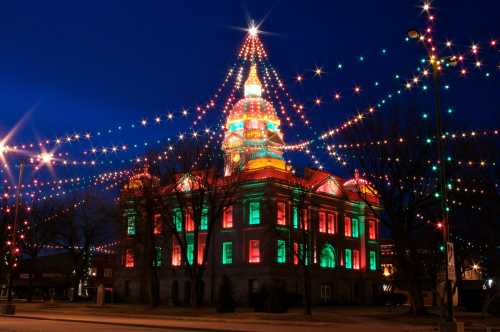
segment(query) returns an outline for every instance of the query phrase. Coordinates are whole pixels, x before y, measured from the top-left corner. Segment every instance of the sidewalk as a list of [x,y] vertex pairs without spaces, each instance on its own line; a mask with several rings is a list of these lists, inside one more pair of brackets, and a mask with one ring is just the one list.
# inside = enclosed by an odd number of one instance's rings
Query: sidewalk
[[[437,330],[436,317],[427,317],[417,320],[412,319],[398,311],[389,312],[384,308],[345,307],[323,308],[316,309],[312,317],[305,317],[300,310],[294,310],[285,314],[264,314],[245,311],[229,314],[215,314],[212,308],[204,308],[197,310],[186,308],[160,308],[152,310],[143,306],[123,305],[108,305],[100,307],[94,305],[58,303],[54,305],[21,303],[17,305],[17,314],[9,319],[22,318],[82,323],[92,323],[149,328],[174,328],[178,330],[217,331],[271,331],[276,332],[315,331],[415,331],[424,332]],[[469,323],[469,330],[479,331]]]

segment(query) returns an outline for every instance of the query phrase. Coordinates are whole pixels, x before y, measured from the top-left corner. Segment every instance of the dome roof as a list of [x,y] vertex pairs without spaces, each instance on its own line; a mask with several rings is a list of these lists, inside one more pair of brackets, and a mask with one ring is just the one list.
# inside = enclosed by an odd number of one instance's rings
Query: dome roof
[[248,97],[240,100],[234,105],[228,117],[228,122],[243,119],[255,119],[270,120],[276,122],[280,121],[273,106],[270,102],[262,98],[258,97]]
[[356,169],[355,171],[354,178],[348,180],[344,182],[343,186],[346,191],[350,191],[355,192],[361,191],[361,193],[375,195],[377,195],[377,192],[366,179],[361,178],[359,175],[359,171]]

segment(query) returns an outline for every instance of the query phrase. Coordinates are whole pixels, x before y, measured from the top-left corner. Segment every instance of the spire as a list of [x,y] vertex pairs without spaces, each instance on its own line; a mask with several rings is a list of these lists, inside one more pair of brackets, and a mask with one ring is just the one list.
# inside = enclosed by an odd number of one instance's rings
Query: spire
[[262,86],[257,73],[257,68],[256,64],[252,64],[249,73],[247,80],[245,81],[244,88],[244,96],[247,97],[261,97],[262,93]]

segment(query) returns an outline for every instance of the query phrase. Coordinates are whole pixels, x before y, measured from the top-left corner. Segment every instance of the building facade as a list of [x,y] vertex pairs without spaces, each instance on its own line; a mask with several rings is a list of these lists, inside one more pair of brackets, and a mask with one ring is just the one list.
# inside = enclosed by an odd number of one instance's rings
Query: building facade
[[[145,273],[150,273],[150,260],[144,258],[147,252],[154,252],[153,263],[159,279],[159,292],[162,303],[187,303],[190,297],[191,281],[186,274],[183,264],[193,264],[193,256],[197,256],[197,264],[207,264],[203,279],[202,300],[206,303],[214,301],[222,275],[231,278],[236,300],[242,304],[249,304],[262,287],[279,287],[299,300],[304,294],[305,269],[310,275],[313,303],[370,303],[378,289],[380,269],[380,252],[378,243],[380,224],[372,211],[379,209],[377,197],[366,181],[355,174],[354,179],[346,180],[324,171],[306,168],[302,176],[296,176],[286,164],[283,158],[284,141],[279,119],[271,103],[262,97],[262,90],[256,66],[252,64],[245,84],[244,98],[237,102],[227,117],[225,137],[222,147],[225,154],[224,172],[218,180],[222,186],[228,178],[236,179],[238,189],[227,205],[216,214],[210,213],[210,206],[203,210],[197,230],[199,234],[197,246],[189,242],[190,233],[194,229],[192,211],[174,208],[166,212],[164,206],[149,199],[149,208],[145,208],[146,202],[144,188],[163,199],[174,195],[171,188],[182,186],[187,177],[180,176],[176,184],[161,187],[158,180],[145,171],[134,176],[122,191],[121,202],[123,209],[123,233],[120,266],[115,275],[114,293],[123,300],[138,301],[149,287]],[[160,229],[165,220],[175,226],[174,231],[182,232],[187,239],[187,263],[182,257],[182,247],[176,244],[176,235]],[[207,248],[203,235],[209,232],[208,226],[213,234]],[[192,255],[194,246],[198,251],[198,255]],[[183,191],[197,190],[188,186]]]

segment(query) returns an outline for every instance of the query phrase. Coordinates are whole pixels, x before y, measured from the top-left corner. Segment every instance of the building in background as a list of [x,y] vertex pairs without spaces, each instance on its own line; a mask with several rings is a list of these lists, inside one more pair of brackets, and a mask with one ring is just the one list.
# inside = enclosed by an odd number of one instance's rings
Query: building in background
[[[244,98],[237,102],[227,116],[225,137],[222,147],[225,157],[224,174],[219,177],[220,185],[229,178],[237,176],[239,190],[217,218],[207,260],[195,263],[207,265],[202,291],[204,303],[212,301],[216,295],[216,288],[224,274],[232,280],[236,300],[243,304],[250,303],[262,287],[276,285],[299,298],[303,295],[303,266],[307,265],[311,272],[313,303],[371,303],[378,288],[380,270],[379,221],[371,211],[379,208],[376,194],[366,181],[356,173],[353,179],[346,180],[324,171],[306,168],[302,176],[296,176],[283,159],[284,138],[280,128],[280,121],[272,104],[262,97],[262,87],[255,65],[251,65],[244,87]],[[123,190],[120,198],[123,209],[123,231],[120,266],[117,270],[114,290],[119,299],[138,302],[148,287],[143,258],[151,241],[147,240],[148,225],[154,224],[157,216],[166,213],[179,230],[185,230],[188,237],[192,221],[191,211],[161,211],[160,204],[153,204],[154,213],[148,212],[144,192],[137,189],[147,187],[162,199],[168,200],[175,196],[170,188],[179,186],[186,177],[179,176],[178,183],[160,186],[159,180],[146,171],[133,176]],[[155,265],[159,269],[160,289],[159,293],[163,303],[189,302],[191,285],[181,266],[181,252],[174,235],[154,230],[152,236],[160,238]],[[310,249],[310,255],[300,254],[304,249],[304,231],[308,234],[307,239]],[[197,250],[203,250],[204,244],[199,242]],[[189,259],[193,245],[187,247]],[[201,232],[209,231],[201,226]],[[187,192],[197,188],[186,188]]]

